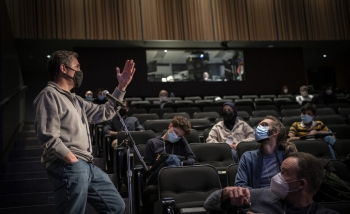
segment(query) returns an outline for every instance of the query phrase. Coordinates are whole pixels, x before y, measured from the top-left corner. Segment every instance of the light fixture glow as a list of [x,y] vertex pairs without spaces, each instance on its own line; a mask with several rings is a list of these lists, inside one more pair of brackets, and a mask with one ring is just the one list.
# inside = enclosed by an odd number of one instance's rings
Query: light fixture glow
[[322,56],[325,58],[328,56],[325,54]]
[[49,55],[47,55],[48,60],[51,56]]
[[164,50],[165,54],[167,51],[168,50]]

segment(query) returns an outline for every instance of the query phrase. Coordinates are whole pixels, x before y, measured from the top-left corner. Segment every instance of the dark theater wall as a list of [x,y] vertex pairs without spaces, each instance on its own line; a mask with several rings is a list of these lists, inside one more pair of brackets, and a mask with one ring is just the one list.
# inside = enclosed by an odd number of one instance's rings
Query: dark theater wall
[[246,81],[240,82],[176,82],[172,83],[152,82],[147,82],[147,73],[145,49],[131,48],[120,49],[118,48],[73,48],[79,55],[79,61],[84,72],[84,78],[82,86],[75,92],[83,97],[86,90],[95,90],[99,87],[103,87],[111,92],[117,84],[117,80],[115,74],[115,67],[118,66],[122,68],[127,59],[135,59],[137,69],[133,80],[127,90],[127,97],[136,96],[157,96],[158,92],[162,89],[172,92],[177,96],[205,95],[260,94],[277,94],[283,85],[288,85],[293,93],[298,93],[300,85],[307,84],[307,78],[304,65],[302,52],[302,48],[292,48],[270,49],[266,48],[254,49],[244,49]]

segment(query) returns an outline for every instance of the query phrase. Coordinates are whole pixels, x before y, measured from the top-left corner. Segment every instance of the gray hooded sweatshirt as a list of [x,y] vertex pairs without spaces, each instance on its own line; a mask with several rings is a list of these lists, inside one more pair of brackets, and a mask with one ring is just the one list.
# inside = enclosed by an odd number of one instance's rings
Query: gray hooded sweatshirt
[[[114,108],[114,103],[109,101],[102,105],[97,105],[86,101],[81,97],[69,92],[62,90],[55,82],[49,82],[47,87],[43,89],[34,101],[35,117],[35,127],[37,135],[41,145],[44,149],[41,159],[41,162],[47,167],[58,158],[63,159],[71,151],[76,157],[86,161],[91,161],[93,158],[91,141],[89,129],[89,123],[95,124],[113,118],[116,112]],[[122,101],[125,93],[116,88],[112,95],[121,101]]]

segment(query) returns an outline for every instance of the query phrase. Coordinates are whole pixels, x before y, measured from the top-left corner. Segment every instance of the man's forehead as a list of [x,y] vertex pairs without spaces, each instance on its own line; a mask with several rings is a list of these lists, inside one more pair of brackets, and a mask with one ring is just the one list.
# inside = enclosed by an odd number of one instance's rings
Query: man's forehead
[[281,169],[289,171],[295,170],[297,169],[298,161],[297,159],[293,157],[290,157],[286,159],[282,162]]

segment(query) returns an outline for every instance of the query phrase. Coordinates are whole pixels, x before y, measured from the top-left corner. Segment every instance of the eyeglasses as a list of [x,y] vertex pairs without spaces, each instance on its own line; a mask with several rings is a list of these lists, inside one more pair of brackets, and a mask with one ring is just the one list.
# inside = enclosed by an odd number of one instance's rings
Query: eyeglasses
[[72,70],[76,72],[82,72],[82,70],[75,70],[65,65],[65,67]]

